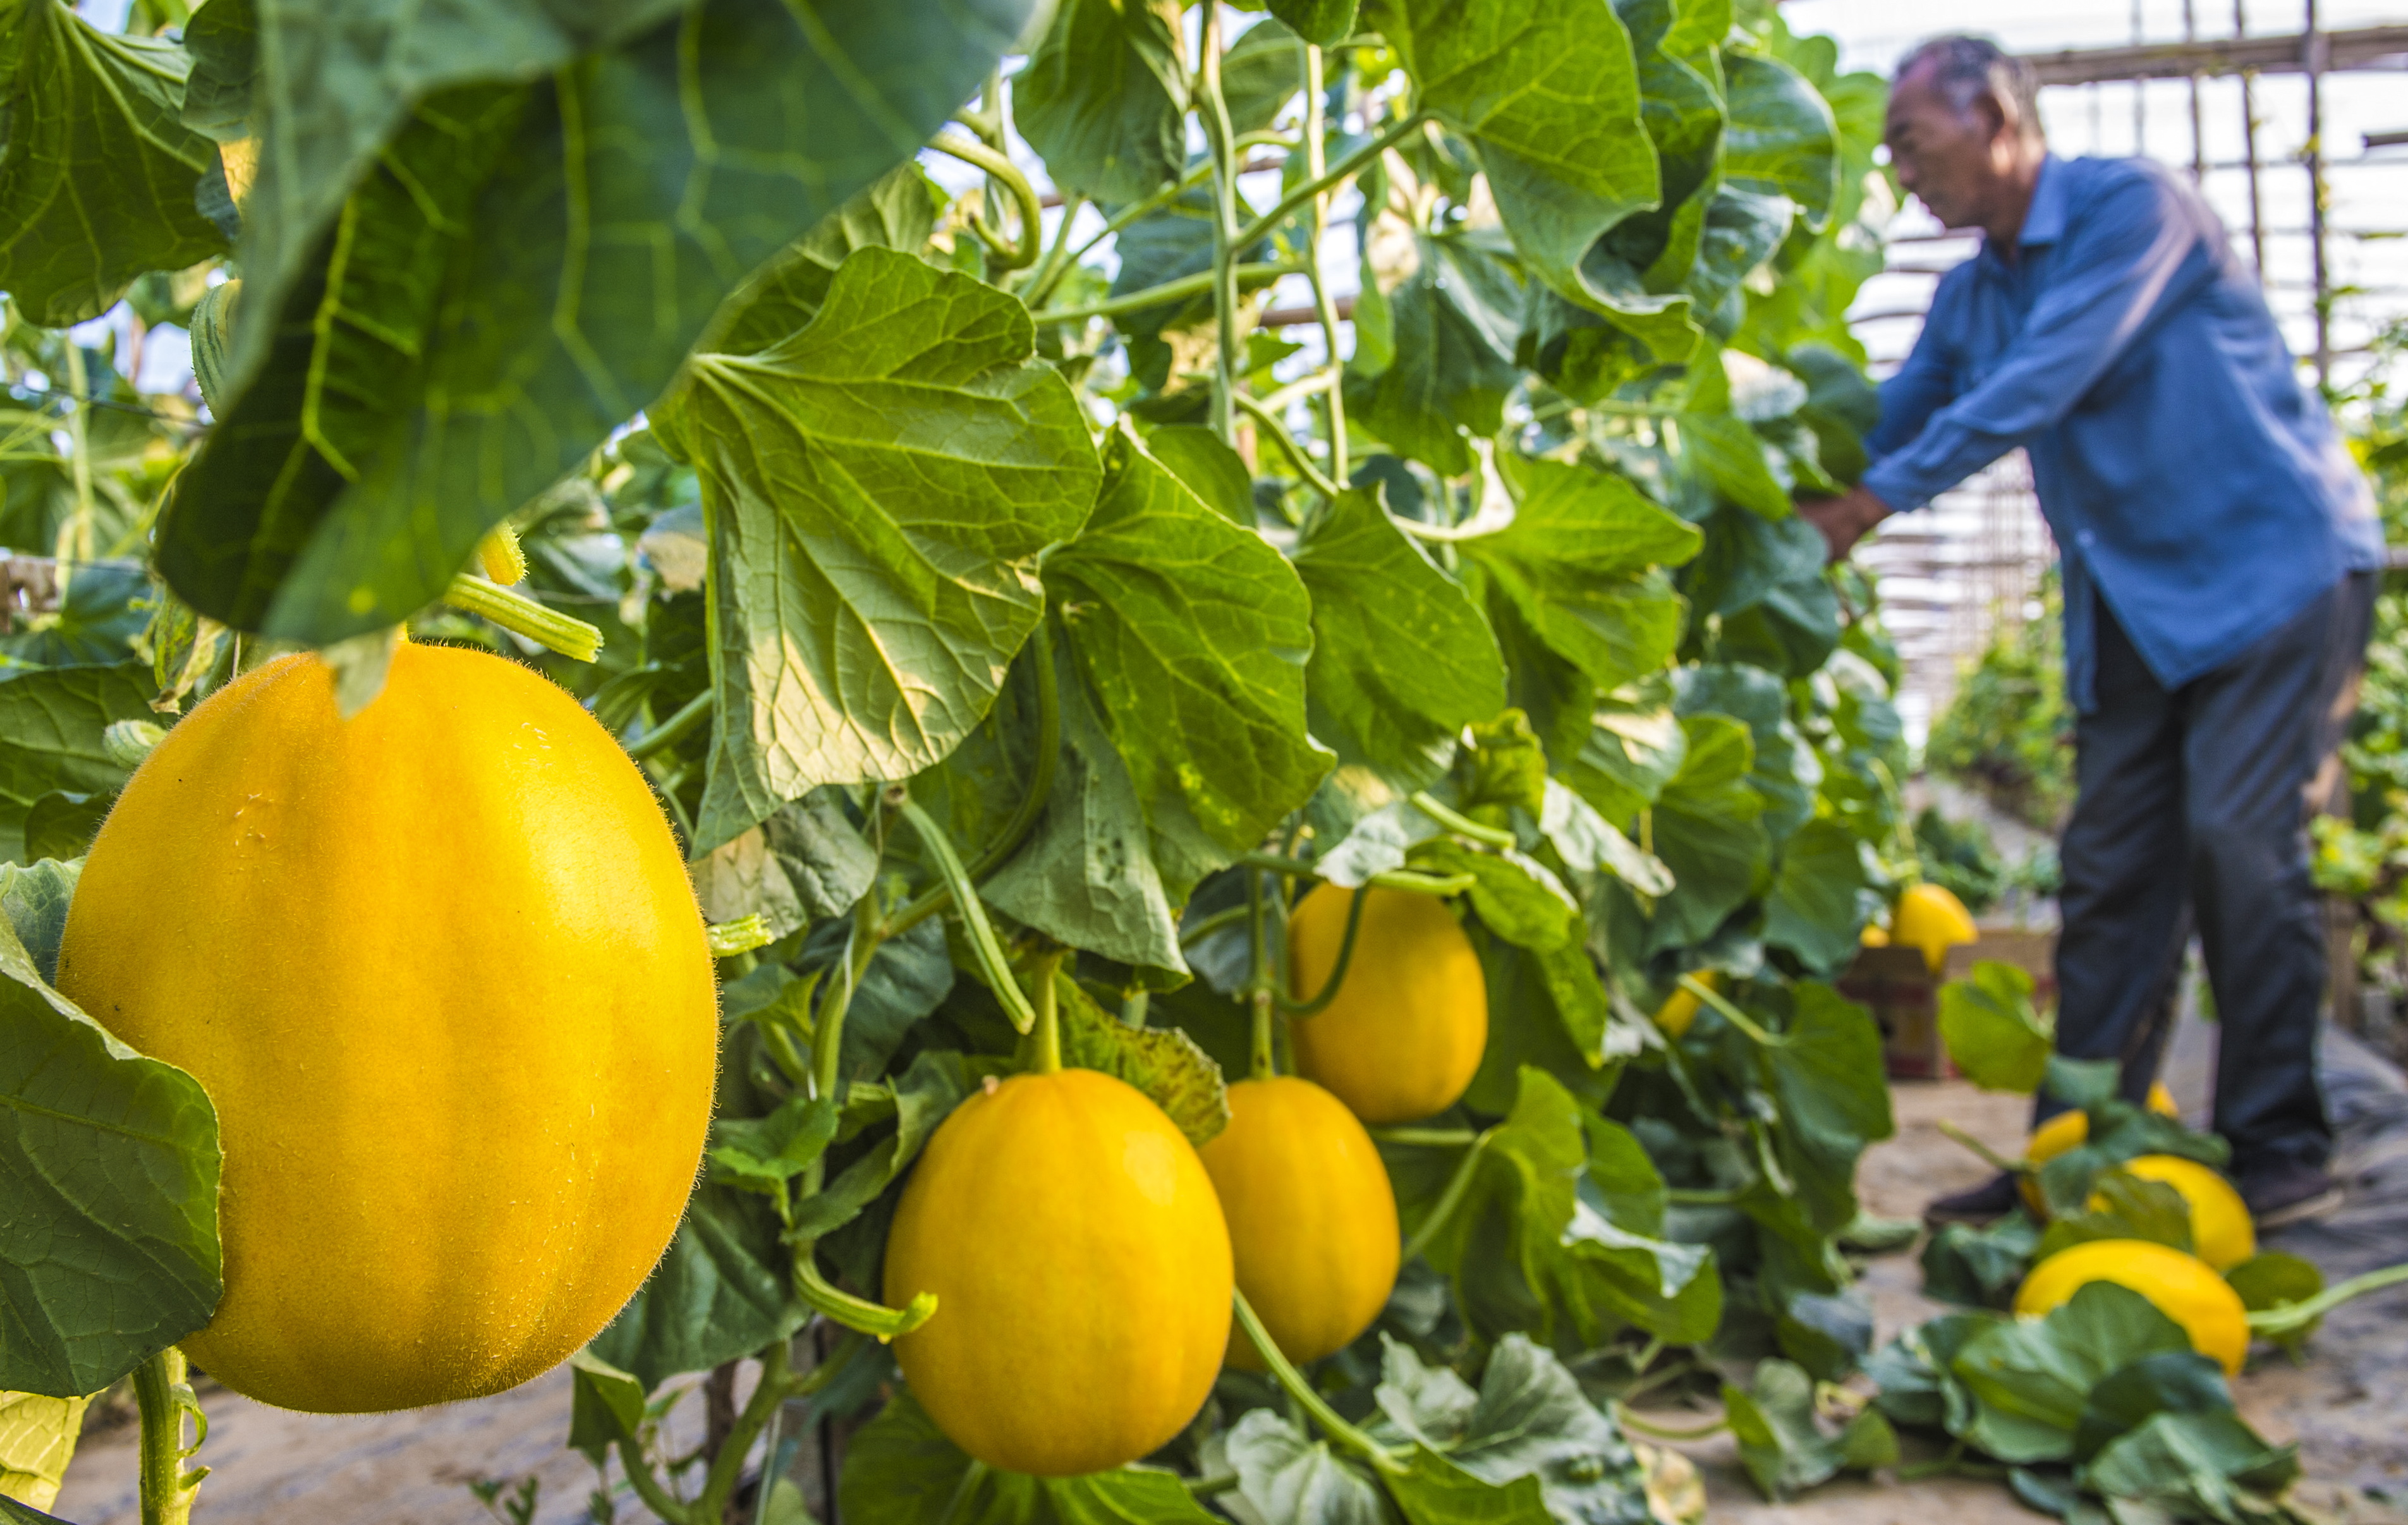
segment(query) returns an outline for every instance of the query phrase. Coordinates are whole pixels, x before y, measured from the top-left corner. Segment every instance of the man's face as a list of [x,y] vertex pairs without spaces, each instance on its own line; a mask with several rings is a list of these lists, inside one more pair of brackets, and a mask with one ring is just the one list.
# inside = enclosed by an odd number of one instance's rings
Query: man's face
[[1995,107],[1978,99],[1961,112],[1946,95],[1929,82],[1929,70],[1918,67],[1894,85],[1885,116],[1885,137],[1899,184],[1920,199],[1945,228],[1984,226],[2002,190],[2009,188],[2013,154],[1999,151],[2001,141],[2012,137],[1998,119]]

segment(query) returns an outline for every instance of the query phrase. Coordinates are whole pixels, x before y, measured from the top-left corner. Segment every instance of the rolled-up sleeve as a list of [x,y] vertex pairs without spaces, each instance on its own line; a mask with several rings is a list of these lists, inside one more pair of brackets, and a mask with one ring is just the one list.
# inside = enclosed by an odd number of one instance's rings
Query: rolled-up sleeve
[[2164,308],[2213,276],[2212,263],[2200,255],[2202,229],[2167,185],[2137,175],[2113,190],[2070,231],[2054,257],[2067,273],[2037,299],[2021,331],[1985,377],[1955,398],[1939,404],[1931,378],[1918,377],[1899,395],[1901,430],[1917,406],[1928,410],[1910,438],[1899,441],[1892,432],[1890,386],[1883,388],[1884,416],[1875,439],[1887,446],[1863,478],[1863,485],[1894,510],[1914,509],[2060,421]]

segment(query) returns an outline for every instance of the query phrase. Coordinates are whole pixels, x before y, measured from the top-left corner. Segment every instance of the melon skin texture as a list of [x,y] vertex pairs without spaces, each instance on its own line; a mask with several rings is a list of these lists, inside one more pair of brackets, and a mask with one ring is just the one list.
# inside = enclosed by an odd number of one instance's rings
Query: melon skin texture
[[[1399,1268],[1401,1243],[1394,1191],[1381,1157],[1363,1125],[1330,1092],[1304,1079],[1286,1076],[1239,1082],[1227,1086],[1231,1121],[1199,1151],[1227,1218],[1239,1284],[1273,1341],[1290,1360],[1301,1365],[1344,1347],[1370,1325],[1389,1300]],[[1232,1320],[1226,1363],[1239,1370],[1264,1371],[1268,1365],[1252,1339]]]
[[2184,1330],[2196,1351],[2217,1360],[2229,1376],[2240,1374],[2250,1342],[2245,1308],[2239,1294],[2212,1268],[2195,1257],[2153,1242],[2100,1239],[2071,1246],[2034,1265],[2017,1290],[2013,1310],[2019,1317],[2042,1316],[2071,1298],[2082,1286],[2104,1280],[2137,1291]]
[[1227,1337],[1233,1300],[1232,1247],[1219,1201],[1194,1147],[1153,1101],[1121,1080],[1094,1071],[1068,1069],[990,1082],[955,1110],[931,1138],[898,1203],[882,1268],[885,1302],[902,1308],[923,1292],[938,1298],[932,1316],[892,1346],[909,1388],[939,1429],[971,1457],[999,1470],[1061,1477],[1114,1468],[1155,1450],[1184,1430],[1210,1395]]
[[337,716],[331,671],[312,655],[265,663],[196,707],[135,772],[91,849],[64,933],[59,986],[127,1044],[194,1073],[216,1105],[224,1157],[220,1212],[226,1291],[207,1328],[180,1343],[194,1363],[233,1389],[275,1406],[322,1413],[390,1411],[500,1392],[552,1368],[600,1331],[638,1288],[675,1232],[710,1121],[718,1026],[712,958],[678,846],[637,765],[571,698],[528,668],[482,653],[403,643],[380,696],[349,723]]
[[[1485,977],[1470,941],[1442,899],[1405,891],[1371,887],[1366,896],[1357,940],[1332,1002],[1314,1015],[1298,1017],[1289,1029],[1297,1072],[1333,1093],[1366,1124],[1409,1123],[1442,1112],[1459,1100],[1478,1072],[1489,1029]],[[1354,890],[1325,883],[1304,896],[1287,926],[1292,992],[1299,1000],[1316,998],[1335,970]]]

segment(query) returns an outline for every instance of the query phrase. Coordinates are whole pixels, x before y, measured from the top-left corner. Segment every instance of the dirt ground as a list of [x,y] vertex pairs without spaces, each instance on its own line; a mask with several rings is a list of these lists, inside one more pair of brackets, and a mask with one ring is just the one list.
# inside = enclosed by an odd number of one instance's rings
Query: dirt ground
[[[2408,1287],[2348,1303],[2327,1321],[2300,1367],[2278,1356],[2261,1357],[2234,1385],[2243,1416],[2271,1441],[2300,1443],[2305,1476],[2296,1497],[2338,1525],[2408,1525]],[[2408,1087],[2398,1072],[2340,1035],[2329,1035],[2324,1072],[2340,1148],[2335,1167],[2352,1185],[2348,1205],[2329,1220],[2266,1237],[2264,1244],[2316,1261],[2331,1281],[2408,1259]],[[2022,1508],[2001,1486],[1974,1480],[1842,1479],[1786,1504],[1766,1504],[1744,1475],[1728,1437],[1680,1447],[1697,1463],[1707,1488],[1712,1525],[1925,1525],[1942,1517],[1952,1525],[2032,1525],[2042,1518]],[[1964,1083],[1898,1083],[1893,1091],[1898,1134],[1869,1152],[1858,1175],[1866,1213],[1913,1218],[1932,1197],[1981,1183],[1989,1168],[1936,1127],[1944,1118],[2006,1155],[2019,1151],[2028,1114],[2023,1097],[1984,1094]],[[1873,1261],[1861,1285],[1873,1309],[1882,1340],[1943,1308],[1920,1295],[1920,1273],[1911,1252]],[[2187,1119],[2206,1118],[2214,1076],[2214,1027],[2187,1019],[2176,1032],[2165,1076]]]
[[[474,1525],[492,1518],[466,1487],[478,1477],[540,1478],[539,1525],[581,1522],[595,1475],[582,1459],[565,1449],[570,1394],[565,1369],[496,1398],[415,1413],[348,1417],[305,1417],[266,1408],[218,1388],[202,1396],[212,1425],[201,1460],[213,1468],[194,1515],[203,1525]],[[2339,1525],[2408,1525],[2408,1287],[2348,1305],[2327,1323],[2302,1367],[2263,1359],[2235,1387],[2245,1415],[2271,1439],[2300,1442],[2308,1477],[2301,1498]],[[2333,1279],[2408,1258],[2408,1083],[2343,1038],[2329,1043],[2328,1087],[2342,1139],[2341,1169],[2353,1182],[2352,1202],[2335,1218],[2268,1241],[2317,1261]],[[1995,1483],[1955,1479],[1839,1481],[1785,1505],[1767,1504],[1754,1492],[1727,1438],[1682,1446],[1705,1479],[1713,1525],[2029,1525],[2037,1519]],[[2020,1098],[1985,1095],[1962,1083],[1900,1084],[1895,1092],[1899,1135],[1868,1154],[1859,1180],[1868,1213],[1913,1218],[1930,1197],[1979,1182],[1986,1167],[1936,1128],[1944,1117],[2004,1153],[2020,1147],[2026,1113]],[[55,1511],[78,1525],[136,1525],[135,1434],[131,1425],[85,1439]],[[1863,1282],[1884,1338],[1939,1309],[1922,1297],[1912,1252],[1875,1260]],[[2167,1078],[2188,1116],[2203,1117],[2213,1080],[2213,1029],[2192,1021],[2177,1034]],[[650,1520],[650,1513],[623,1498],[620,1520]],[[689,1403],[679,1417],[698,1427],[698,1403]],[[1660,1414],[1669,1424],[1694,1423],[1692,1417]]]

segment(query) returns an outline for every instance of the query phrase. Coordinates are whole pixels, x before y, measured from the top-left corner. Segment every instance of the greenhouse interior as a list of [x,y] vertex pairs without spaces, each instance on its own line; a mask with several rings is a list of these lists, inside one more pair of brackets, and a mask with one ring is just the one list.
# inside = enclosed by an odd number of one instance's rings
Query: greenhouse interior
[[0,35],[0,1525],[2408,1525],[2408,8],[2370,0],[952,0],[12,1]]

